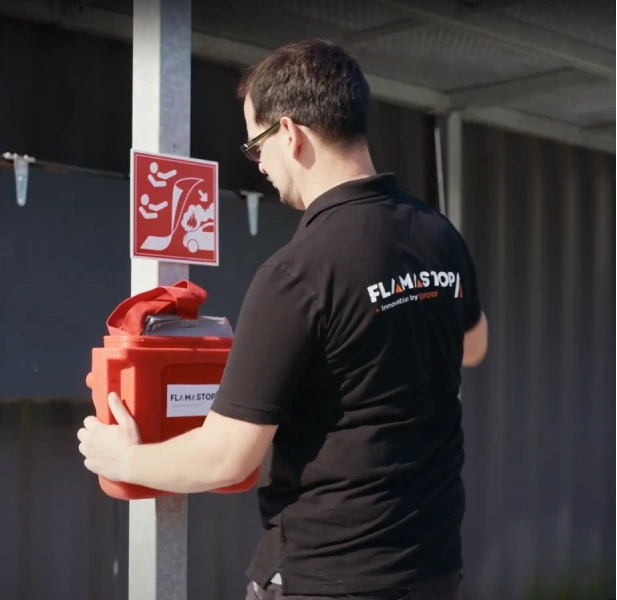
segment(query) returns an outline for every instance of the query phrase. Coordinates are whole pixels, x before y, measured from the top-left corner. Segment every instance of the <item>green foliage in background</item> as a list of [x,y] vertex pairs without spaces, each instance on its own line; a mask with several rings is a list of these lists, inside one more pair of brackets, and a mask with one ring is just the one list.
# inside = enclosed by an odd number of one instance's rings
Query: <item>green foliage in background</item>
[[[567,583],[554,586],[550,589],[539,586],[529,591],[522,600],[610,600],[615,598],[615,574],[610,577],[603,570],[599,570],[594,573],[590,573],[586,576],[574,575],[567,577]],[[576,579],[576,584],[571,581]]]

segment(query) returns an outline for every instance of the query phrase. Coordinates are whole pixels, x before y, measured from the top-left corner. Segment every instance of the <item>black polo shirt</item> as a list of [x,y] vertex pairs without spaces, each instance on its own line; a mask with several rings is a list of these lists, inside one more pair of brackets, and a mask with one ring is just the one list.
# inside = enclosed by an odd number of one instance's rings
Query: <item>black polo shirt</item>
[[481,312],[472,260],[459,233],[440,213],[399,190],[394,175],[386,174],[341,184],[320,196],[308,207],[292,240],[260,267],[244,300],[229,361],[213,409],[223,415],[260,424],[279,424],[273,444],[269,483],[257,491],[265,534],[247,574],[264,588],[277,571],[287,594],[330,595],[398,588],[457,571],[462,567],[460,529],[464,511],[464,491],[460,473],[464,461],[459,392],[464,333],[478,322]]

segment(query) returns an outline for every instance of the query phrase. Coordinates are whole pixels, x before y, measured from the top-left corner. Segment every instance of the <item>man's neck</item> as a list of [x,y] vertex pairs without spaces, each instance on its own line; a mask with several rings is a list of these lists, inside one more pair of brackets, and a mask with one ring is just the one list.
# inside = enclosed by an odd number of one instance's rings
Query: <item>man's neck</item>
[[303,202],[306,209],[317,198],[332,188],[347,182],[376,175],[368,150],[360,150],[354,152],[350,152],[349,156],[333,155],[326,155],[314,164],[303,186],[302,195]]

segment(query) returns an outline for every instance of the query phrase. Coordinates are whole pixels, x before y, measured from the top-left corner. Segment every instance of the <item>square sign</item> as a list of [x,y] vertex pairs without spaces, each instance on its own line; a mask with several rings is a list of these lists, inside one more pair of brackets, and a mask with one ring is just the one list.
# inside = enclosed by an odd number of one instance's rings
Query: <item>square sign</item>
[[161,261],[218,266],[219,258],[218,162],[131,150],[131,257],[156,259]]

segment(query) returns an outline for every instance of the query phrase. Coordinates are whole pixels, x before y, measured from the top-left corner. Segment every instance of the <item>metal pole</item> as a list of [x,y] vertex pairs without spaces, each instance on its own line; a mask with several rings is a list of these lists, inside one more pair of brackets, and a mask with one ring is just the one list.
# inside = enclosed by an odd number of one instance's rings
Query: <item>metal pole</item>
[[[132,147],[138,150],[190,156],[191,28],[191,0],[134,0],[133,25],[133,116]],[[187,600],[187,496],[172,496],[152,500],[131,501],[129,509],[129,600]],[[189,266],[134,258],[131,267],[131,295],[160,285],[168,285],[189,277]]]
[[447,188],[446,197],[446,203],[447,215],[449,219],[458,230],[461,231],[462,225],[462,125],[460,113],[451,113],[445,118],[446,150],[446,184]]

